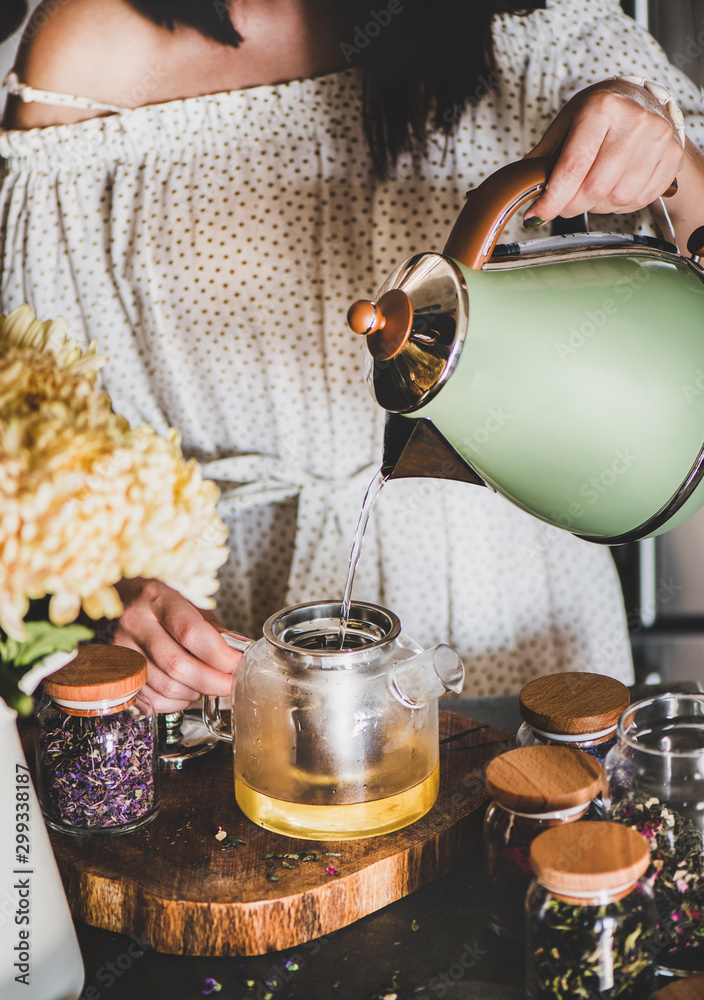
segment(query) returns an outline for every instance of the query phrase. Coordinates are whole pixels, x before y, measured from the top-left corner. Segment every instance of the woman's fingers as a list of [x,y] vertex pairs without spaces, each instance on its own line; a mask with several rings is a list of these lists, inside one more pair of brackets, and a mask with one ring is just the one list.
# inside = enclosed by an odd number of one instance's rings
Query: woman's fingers
[[[228,680],[240,659],[242,654],[230,647],[220,635],[214,616],[209,620],[197,609],[174,592],[170,592],[162,596],[154,607],[157,619],[173,639],[203,665],[225,674]],[[216,680],[211,673],[206,674],[212,681]],[[221,693],[208,691],[201,689],[205,693]]]
[[[568,216],[566,210],[578,197],[598,157],[608,132],[608,124],[600,119],[593,120],[588,117],[582,127],[568,129],[566,134],[556,129],[549,144],[539,144],[530,155],[547,155],[556,152],[556,148],[549,148],[559,141],[560,154],[551,172],[547,189],[525,214],[525,218],[535,215],[549,221],[560,215]],[[581,213],[572,211],[572,216]]]
[[134,649],[146,657],[148,677],[144,690],[149,698],[154,709],[159,712],[169,712],[183,710],[189,706],[199,695],[196,691],[167,677],[146,653],[143,640],[137,642],[126,632],[118,627],[113,640],[115,644]]
[[[669,120],[652,106],[652,99],[646,93],[642,102],[633,98],[633,92],[642,89],[617,81],[611,81],[580,93],[563,109],[529,156],[556,156],[547,189],[525,213],[526,220],[535,215],[547,221],[558,216],[571,217],[589,211],[603,214],[632,212],[647,206],[668,188],[683,163],[683,152]],[[621,92],[624,85],[629,94]]]
[[154,581],[129,581],[119,587],[125,606],[113,642],[138,650],[146,657],[148,672],[148,693],[157,711],[166,712],[181,710],[203,694],[225,696],[229,694],[232,673],[241,657],[240,653],[230,648],[220,636],[217,620],[211,615],[209,621],[185,599],[165,585]]

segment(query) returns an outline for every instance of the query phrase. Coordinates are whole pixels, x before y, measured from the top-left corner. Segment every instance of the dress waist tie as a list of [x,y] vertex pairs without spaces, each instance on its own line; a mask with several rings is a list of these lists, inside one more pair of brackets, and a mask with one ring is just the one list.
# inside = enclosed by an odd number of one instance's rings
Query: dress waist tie
[[[345,477],[327,478],[311,474],[275,457],[257,454],[245,454],[204,462],[201,467],[203,476],[216,481],[222,491],[218,509],[230,532],[242,511],[298,497],[296,539],[286,598],[287,605],[316,600],[341,598],[355,530],[365,492],[378,469],[377,463],[372,463]],[[361,561],[355,588],[363,599],[379,592],[379,560],[371,554],[377,549],[373,537],[375,533],[373,519],[368,527],[367,558]]]

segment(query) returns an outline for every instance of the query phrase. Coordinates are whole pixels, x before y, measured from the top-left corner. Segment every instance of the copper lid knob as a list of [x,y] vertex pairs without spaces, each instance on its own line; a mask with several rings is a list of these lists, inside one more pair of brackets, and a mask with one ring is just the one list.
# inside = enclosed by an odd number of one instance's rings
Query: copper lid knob
[[379,312],[375,303],[370,300],[358,300],[349,308],[347,316],[348,324],[354,333],[362,335],[367,335],[377,330],[378,326]]
[[407,294],[399,289],[390,289],[376,303],[369,300],[359,300],[350,307],[347,316],[349,326],[356,334],[365,335],[369,338],[367,342],[370,352],[377,360],[389,360],[401,351],[411,333],[413,321],[413,307]]

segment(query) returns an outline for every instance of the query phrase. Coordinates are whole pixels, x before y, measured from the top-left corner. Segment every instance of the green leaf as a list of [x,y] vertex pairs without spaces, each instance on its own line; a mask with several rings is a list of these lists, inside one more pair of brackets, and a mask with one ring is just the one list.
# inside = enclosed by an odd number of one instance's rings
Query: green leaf
[[79,642],[91,639],[95,635],[92,630],[81,625],[73,624],[58,626],[46,621],[31,621],[24,624],[29,637],[21,642],[8,637],[4,642],[0,642],[0,661],[20,667],[30,667],[50,654],[59,651],[69,652],[77,646]]
[[14,709],[20,716],[25,717],[30,715],[34,705],[34,699],[30,696],[23,694],[18,688],[15,679],[2,672],[7,669],[4,665],[0,664],[0,699],[4,700],[10,708]]

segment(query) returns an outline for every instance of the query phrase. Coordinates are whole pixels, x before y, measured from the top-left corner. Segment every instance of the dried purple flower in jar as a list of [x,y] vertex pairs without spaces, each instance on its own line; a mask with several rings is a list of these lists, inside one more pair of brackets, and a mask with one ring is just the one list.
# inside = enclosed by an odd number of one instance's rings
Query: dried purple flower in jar
[[159,804],[156,718],[140,690],[146,679],[146,665],[143,657],[135,651],[115,646],[87,646],[80,649],[76,660],[45,682],[46,699],[37,713],[35,736],[38,771],[38,791],[45,819],[52,828],[73,833],[127,833],[137,828],[155,816]]

